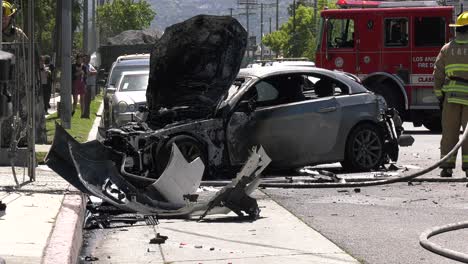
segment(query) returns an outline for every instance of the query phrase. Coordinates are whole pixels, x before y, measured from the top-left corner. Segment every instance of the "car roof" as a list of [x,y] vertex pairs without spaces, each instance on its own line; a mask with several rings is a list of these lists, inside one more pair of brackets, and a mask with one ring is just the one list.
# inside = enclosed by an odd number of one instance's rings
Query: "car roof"
[[307,72],[320,74],[327,75],[331,77],[336,77],[338,72],[316,67],[304,66],[297,66],[283,65],[285,66],[278,67],[272,66],[260,67],[248,68],[244,68],[240,70],[238,76],[241,77],[245,77],[252,76],[260,78],[264,78],[272,75],[283,74],[295,73],[302,72]]
[[138,71],[123,71],[121,74],[121,76],[128,75],[136,75],[145,74],[149,74],[149,70],[140,70]]
[[149,65],[149,57],[145,58],[132,59],[120,60],[120,61],[118,60],[116,61],[114,67],[125,66],[144,66]]
[[266,66],[270,65],[273,66],[305,66],[314,67],[315,65],[315,63],[311,61],[273,61],[269,63],[268,62]]
[[150,58],[150,54],[146,53],[142,53],[144,54],[136,54],[124,55],[117,57],[116,61],[118,62],[128,60],[139,59],[143,59]]

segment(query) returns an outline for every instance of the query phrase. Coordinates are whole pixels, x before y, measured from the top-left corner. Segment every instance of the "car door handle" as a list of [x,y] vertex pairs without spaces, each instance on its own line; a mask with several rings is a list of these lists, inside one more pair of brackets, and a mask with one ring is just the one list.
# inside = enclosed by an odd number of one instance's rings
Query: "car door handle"
[[319,109],[319,111],[317,112],[322,113],[332,112],[337,110],[337,107],[328,107],[324,108]]

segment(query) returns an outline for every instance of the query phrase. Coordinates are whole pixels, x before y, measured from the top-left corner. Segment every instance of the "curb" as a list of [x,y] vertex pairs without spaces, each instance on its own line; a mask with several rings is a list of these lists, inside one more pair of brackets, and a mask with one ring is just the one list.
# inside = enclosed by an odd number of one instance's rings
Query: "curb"
[[73,264],[77,263],[81,248],[83,238],[82,229],[86,208],[86,200],[84,195],[73,189],[74,194],[65,194],[63,200],[62,205],[57,216],[55,223],[47,244],[45,248],[41,263],[44,264]]
[[[86,195],[78,191],[74,187],[70,186],[67,191],[72,193],[65,194],[63,199],[62,204],[56,219],[55,224],[50,236],[46,247],[45,248],[41,264],[74,264],[78,262],[78,258],[81,250],[83,239],[83,227],[86,210]],[[98,115],[94,121],[91,131],[88,135],[88,141],[96,139],[97,131],[101,119]],[[102,114],[104,103],[102,102],[98,110],[97,115]]]

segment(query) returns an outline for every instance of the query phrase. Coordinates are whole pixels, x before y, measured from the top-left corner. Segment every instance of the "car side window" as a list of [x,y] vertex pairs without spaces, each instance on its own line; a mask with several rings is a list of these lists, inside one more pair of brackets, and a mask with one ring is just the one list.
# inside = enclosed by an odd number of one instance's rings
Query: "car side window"
[[304,94],[307,99],[312,99],[330,96],[337,96],[349,94],[349,88],[344,84],[336,80],[326,76],[318,75],[308,75],[303,77],[305,78],[304,87]]
[[273,101],[277,99],[279,94],[277,89],[271,84],[267,82],[263,81],[261,81],[255,85],[255,87],[257,94],[257,102],[260,103],[265,103],[269,101]]

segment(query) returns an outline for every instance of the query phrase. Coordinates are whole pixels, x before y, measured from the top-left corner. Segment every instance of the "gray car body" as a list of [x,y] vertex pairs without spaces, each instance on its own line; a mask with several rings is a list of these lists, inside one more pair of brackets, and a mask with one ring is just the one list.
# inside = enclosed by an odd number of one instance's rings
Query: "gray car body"
[[[385,128],[385,121],[381,118],[387,107],[383,98],[369,91],[352,77],[343,73],[312,67],[296,67],[283,66],[242,69],[238,75],[238,80],[247,80],[235,90],[227,91],[225,97],[220,100],[213,117],[199,120],[186,120],[181,122],[169,124],[159,130],[148,130],[127,141],[132,142],[137,142],[139,138],[161,138],[159,144],[164,145],[164,141],[178,135],[187,135],[196,138],[205,149],[206,153],[205,163],[211,174],[218,174],[226,169],[242,165],[246,161],[251,146],[262,145],[272,160],[271,167],[276,168],[296,168],[300,166],[344,161],[345,155],[345,149],[348,136],[352,129],[358,125],[364,123],[372,124],[381,128]],[[291,103],[265,107],[257,107],[251,111],[240,110],[240,105],[246,95],[257,83],[266,78],[277,75],[302,73],[307,74],[311,73],[329,77],[340,82],[348,87],[350,94],[312,99]]]
[[[246,141],[263,146],[271,158],[273,167],[284,168],[323,163],[343,161],[347,138],[352,128],[361,123],[368,122],[377,125],[381,111],[378,102],[378,95],[373,94],[364,87],[344,73],[326,70],[320,68],[284,66],[280,67],[267,67],[242,69],[237,77],[250,79],[228,103],[233,113],[227,129],[227,142],[231,163],[239,165],[244,161],[245,152],[239,143]],[[303,74],[313,73],[323,75],[335,79],[349,86],[349,94],[312,99],[292,103],[273,106],[258,107],[251,113],[244,117],[245,113],[234,111],[244,95],[257,83],[263,79],[276,75],[289,74]],[[239,136],[232,118],[238,119],[249,118],[249,132]],[[336,111],[329,111],[335,107]]]

